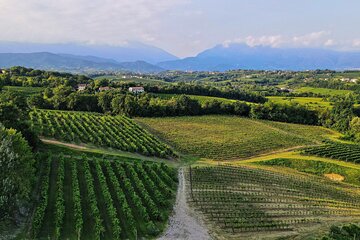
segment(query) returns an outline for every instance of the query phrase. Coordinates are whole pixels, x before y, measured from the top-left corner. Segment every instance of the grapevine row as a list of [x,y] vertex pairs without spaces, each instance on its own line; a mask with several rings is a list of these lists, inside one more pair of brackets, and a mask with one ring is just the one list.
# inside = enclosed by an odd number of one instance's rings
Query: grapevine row
[[76,142],[89,143],[104,147],[109,147],[125,151],[133,152],[137,152],[145,155],[163,157],[170,157],[175,155],[171,148],[161,142],[130,119],[124,116],[109,116],[91,113],[84,113],[57,111],[40,110],[35,110],[30,113],[30,116],[33,128],[38,131],[40,135],[70,142]]
[[[107,238],[116,239],[146,239],[156,237],[164,227],[165,218],[172,209],[171,203],[175,196],[176,183],[177,179],[173,179],[175,171],[168,167],[153,163],[144,163],[138,164],[96,159],[90,159],[84,156],[81,160],[71,157],[55,156],[43,164],[43,170],[39,179],[41,183],[39,203],[34,213],[31,229],[31,236],[35,238],[52,238],[56,239],[67,238],[75,238],[80,239],[84,238],[99,239]],[[65,199],[65,189],[67,194],[72,197]]]

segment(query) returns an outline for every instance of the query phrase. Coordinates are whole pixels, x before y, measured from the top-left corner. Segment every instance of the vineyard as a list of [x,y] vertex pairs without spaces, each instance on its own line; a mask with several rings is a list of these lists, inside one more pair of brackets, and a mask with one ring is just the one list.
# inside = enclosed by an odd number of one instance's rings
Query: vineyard
[[321,176],[328,176],[333,174],[337,174],[339,176],[343,177],[342,181],[360,186],[360,168],[354,168],[350,166],[342,166],[334,163],[330,163],[325,161],[307,160],[300,159],[286,158],[276,158],[268,160],[261,161],[254,163],[257,164],[267,166],[276,166],[290,168],[294,169],[300,172],[304,172],[309,174],[313,174]]
[[322,127],[283,123],[276,123],[268,121],[260,121],[237,117],[227,116],[203,116],[199,117],[179,117],[157,118],[139,118],[135,120],[140,123],[182,152],[200,157],[218,160],[236,159],[249,157],[281,149],[314,144],[319,143],[329,135],[335,134],[331,131]]
[[310,155],[317,155],[315,156],[330,158],[337,159],[349,162],[358,163],[360,163],[360,145],[330,142],[322,146],[310,147],[303,150],[303,154]]
[[287,175],[271,171],[244,167],[233,167],[224,165],[215,167],[198,167],[187,170],[187,175],[189,186],[189,198],[192,205],[205,216],[206,221],[217,228],[218,232],[231,235],[263,232],[267,234],[271,231],[278,232],[291,232],[321,223],[338,219],[349,221],[360,221],[360,188],[352,187],[348,185],[332,182],[315,176],[293,175]]
[[171,168],[164,164],[146,163],[131,164],[113,161],[105,161],[97,159],[76,159],[60,156],[50,158],[42,162],[40,174],[40,185],[39,196],[28,235],[33,238],[48,239],[134,239],[158,235],[163,228],[172,209],[177,185],[177,177],[176,170]]
[[166,145],[161,142],[127,117],[123,116],[117,116],[115,117],[92,113],[86,113],[59,111],[36,110],[30,113],[30,117],[32,122],[33,128],[37,130],[40,135],[68,142],[83,143],[89,143],[103,147],[108,147],[130,152],[136,152],[150,156],[167,157],[174,156],[174,152]]

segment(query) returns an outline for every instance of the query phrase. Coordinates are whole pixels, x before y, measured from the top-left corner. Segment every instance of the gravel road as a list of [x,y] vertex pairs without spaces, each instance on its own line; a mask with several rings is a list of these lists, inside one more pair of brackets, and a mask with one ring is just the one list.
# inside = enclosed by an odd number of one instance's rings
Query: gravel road
[[169,224],[163,236],[158,239],[161,240],[179,240],[177,239],[186,240],[207,240],[211,238],[205,226],[197,220],[195,216],[195,212],[191,209],[187,203],[186,198],[186,186],[185,182],[184,171],[182,167],[179,171],[179,183],[174,211],[173,215],[170,217]]

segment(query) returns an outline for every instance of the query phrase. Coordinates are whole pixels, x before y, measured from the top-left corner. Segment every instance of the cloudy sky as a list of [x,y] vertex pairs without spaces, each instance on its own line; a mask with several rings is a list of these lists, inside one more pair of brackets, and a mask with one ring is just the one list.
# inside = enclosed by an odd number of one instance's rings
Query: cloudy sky
[[101,44],[122,45],[129,41],[137,41],[157,46],[181,57],[190,56],[217,44],[245,43],[251,46],[262,45],[268,45],[274,47],[321,47],[345,50],[360,50],[360,32],[358,28],[360,21],[360,0],[202,0],[50,0],[0,0],[0,41],[32,42],[49,43],[79,42],[89,44]]

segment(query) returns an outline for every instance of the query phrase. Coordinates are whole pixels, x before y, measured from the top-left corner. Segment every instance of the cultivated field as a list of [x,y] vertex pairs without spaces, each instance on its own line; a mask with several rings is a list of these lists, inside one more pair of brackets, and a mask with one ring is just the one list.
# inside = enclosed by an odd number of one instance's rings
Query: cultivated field
[[360,164],[357,168],[353,168],[351,165],[345,166],[338,165],[337,163],[318,160],[308,160],[292,158],[274,158],[274,159],[256,162],[256,164],[262,165],[264,166],[281,167],[294,169],[298,171],[325,177],[335,181],[341,181],[353,184],[360,186]]
[[187,174],[189,189],[189,200],[192,205],[205,216],[206,221],[216,233],[226,239],[232,237],[237,239],[241,238],[246,239],[260,239],[261,234],[269,238],[272,233],[289,235],[293,234],[298,237],[302,234],[308,234],[310,228],[319,227],[323,224],[330,224],[337,221],[351,221],[355,222],[360,220],[360,188],[314,176],[301,174],[285,174],[277,172],[246,167],[235,167],[224,165],[215,167],[196,167],[188,170]]
[[32,122],[33,128],[37,130],[41,136],[62,140],[67,142],[82,143],[90,143],[99,146],[112,148],[130,152],[137,152],[144,155],[164,157],[173,156],[173,151],[166,145],[162,143],[156,138],[140,127],[129,118],[122,116],[115,117],[92,113],[78,112],[55,111],[43,110],[37,110],[30,113],[30,117]]
[[132,164],[116,161],[82,158],[72,158],[57,155],[42,161],[39,181],[39,195],[28,233],[29,237],[44,239],[80,239],[134,239],[158,235],[164,227],[173,205],[177,183],[177,171],[163,164],[145,163]]
[[157,118],[139,118],[135,120],[143,125],[180,151],[184,153],[193,155],[199,157],[218,160],[237,159],[245,158],[282,149],[291,148],[299,146],[318,144],[329,136],[334,136],[334,132],[324,128],[312,126],[272,122],[268,121],[261,121],[244,118],[229,116],[200,116],[198,117],[179,117]]
[[348,90],[342,90],[334,89],[322,88],[306,87],[302,87],[297,89],[296,88],[295,92],[300,92],[298,93],[307,92],[313,92],[311,93],[326,95],[331,96],[342,95],[342,96],[353,92],[354,91]]
[[[233,103],[237,101],[237,100],[230,99],[217,97],[208,96],[192,95],[185,95],[192,99],[197,100],[202,104],[205,102],[210,101],[216,100],[220,102],[229,103]],[[181,96],[178,94],[154,94],[157,96],[164,99],[169,99],[175,96]],[[250,103],[248,104],[252,104],[254,103]],[[242,100],[241,102],[243,102]]]
[[334,142],[330,142],[326,144],[321,146],[311,147],[304,149],[303,153],[307,155],[312,155],[329,158],[342,160],[344,161],[356,163],[360,163],[360,145],[354,144],[336,143]]

